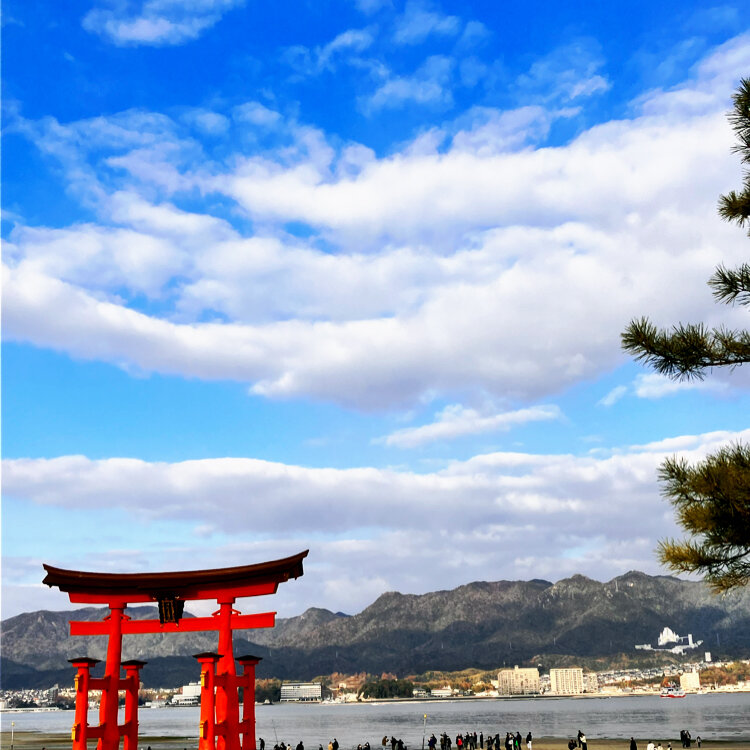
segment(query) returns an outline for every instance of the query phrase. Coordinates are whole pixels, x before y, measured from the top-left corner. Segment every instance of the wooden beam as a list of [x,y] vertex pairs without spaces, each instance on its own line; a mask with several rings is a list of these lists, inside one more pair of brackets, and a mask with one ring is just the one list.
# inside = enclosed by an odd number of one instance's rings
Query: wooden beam
[[[182,618],[178,624],[170,623],[161,624],[159,620],[123,620],[121,624],[123,635],[130,634],[218,631],[220,626],[220,621],[218,617],[192,617]],[[264,628],[275,627],[275,612],[242,615],[232,614],[231,625],[232,630]],[[70,621],[71,631],[71,636],[109,635],[110,621],[104,621]]]

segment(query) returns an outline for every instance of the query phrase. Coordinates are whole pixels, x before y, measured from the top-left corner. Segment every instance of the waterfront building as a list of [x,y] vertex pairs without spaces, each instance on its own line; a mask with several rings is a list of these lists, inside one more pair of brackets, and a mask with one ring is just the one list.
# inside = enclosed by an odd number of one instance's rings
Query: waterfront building
[[563,668],[559,669],[550,669],[550,681],[551,693],[561,695],[567,695],[580,694],[584,692],[583,676],[583,672],[582,668]]
[[599,693],[599,683],[597,674],[594,672],[585,672],[583,675],[583,689],[585,693]]
[[537,668],[520,668],[516,666],[512,669],[503,669],[498,672],[498,691],[500,695],[519,695],[538,694],[540,691],[540,683],[539,672]]
[[281,684],[281,689],[280,702],[308,702],[321,701],[322,697],[322,685],[319,683],[290,682]]
[[698,670],[692,672],[687,672],[680,675],[680,688],[684,691],[700,690],[700,678]]
[[179,706],[196,706],[200,705],[201,686],[196,681],[182,687],[180,693],[173,696],[171,701],[172,705]]
[[453,694],[453,690],[448,686],[441,688],[436,688],[431,690],[431,696],[439,698],[450,698]]

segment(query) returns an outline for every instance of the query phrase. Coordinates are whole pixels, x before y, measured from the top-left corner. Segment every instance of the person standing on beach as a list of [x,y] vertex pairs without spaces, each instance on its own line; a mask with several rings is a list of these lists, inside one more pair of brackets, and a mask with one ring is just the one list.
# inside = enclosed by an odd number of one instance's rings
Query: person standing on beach
[[631,737],[630,742],[629,750],[638,750],[636,741],[635,741],[634,737]]
[[526,746],[527,750],[532,750],[532,735],[531,731],[529,731],[526,737]]
[[579,732],[579,735],[578,739],[580,744],[581,750],[587,750],[587,740],[585,735],[583,732]]
[[697,747],[700,748],[701,748],[701,743],[702,741],[700,735],[697,735],[696,739]]
[[651,739],[647,745],[647,746],[646,750],[655,750],[655,746],[653,741]]
[[265,743],[264,738],[260,737],[259,740],[259,750],[265,750]]

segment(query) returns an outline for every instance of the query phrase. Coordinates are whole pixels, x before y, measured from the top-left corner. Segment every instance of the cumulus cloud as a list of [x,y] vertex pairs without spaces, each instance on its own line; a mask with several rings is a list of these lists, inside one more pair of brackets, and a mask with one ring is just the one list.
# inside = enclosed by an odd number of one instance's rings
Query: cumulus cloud
[[475,409],[456,404],[447,406],[437,415],[436,421],[422,426],[400,429],[379,440],[386,445],[410,448],[440,440],[449,440],[468,435],[497,431],[509,431],[512,427],[535,421],[543,421],[560,418],[562,415],[558,407],[551,405],[542,405],[508,412],[486,415]]
[[142,0],[138,1],[116,0],[99,0],[98,4],[84,16],[82,23],[86,30],[99,35],[120,46],[160,46],[177,45],[194,40],[217,23],[223,15],[233,8],[244,4],[245,0]]
[[[503,399],[536,402],[574,383],[592,378],[622,362],[618,335],[632,317],[648,312],[659,325],[692,319],[743,325],[742,311],[717,308],[704,284],[718,260],[731,265],[746,259],[746,238],[715,216],[715,200],[737,177],[725,112],[736,75],[750,65],[750,41],[744,35],[719,48],[680,86],[641,98],[632,117],[599,125],[557,148],[538,146],[554,118],[567,116],[565,109],[536,106],[507,111],[478,108],[382,157],[358,143],[332,144],[325,134],[251,101],[232,111],[233,122],[274,133],[270,145],[222,159],[209,158],[186,125],[164,115],[137,111],[75,123],[19,121],[14,126],[62,164],[70,184],[100,213],[100,221],[60,228],[16,226],[5,255],[3,308],[6,337],[128,367],[212,379],[235,378],[266,397],[316,397],[363,409],[407,407],[436,396],[454,400],[468,391]],[[245,234],[222,217],[181,207],[182,198],[198,190],[230,202],[253,221],[253,234]],[[305,225],[304,237],[290,235],[285,228],[295,222]],[[159,301],[157,315],[138,295]]]
[[[423,592],[476,580],[548,576],[554,579],[577,572],[599,577],[619,574],[625,568],[656,570],[651,553],[658,539],[676,532],[670,507],[660,499],[655,476],[658,463],[677,450],[692,461],[731,441],[750,439],[750,431],[681,436],[641,446],[630,446],[604,456],[555,454],[485,453],[428,474],[365,467],[352,469],[311,468],[251,459],[209,459],[169,464],[121,458],[94,460],[79,455],[48,459],[6,459],[3,463],[4,493],[35,508],[96,509],[101,513],[126,512],[134,524],[119,524],[111,556],[102,550],[86,561],[91,569],[136,571],[203,567],[202,559],[217,567],[283,556],[311,546],[306,577],[279,600],[290,615],[312,604],[339,609],[362,608],[384,589]],[[144,549],[139,529],[160,519],[195,525],[196,534]],[[83,567],[77,547],[68,559],[55,559],[55,565]],[[575,540],[585,540],[585,551],[572,558],[565,552]],[[372,569],[378,569],[378,580],[353,597],[357,582],[370,581]],[[31,563],[19,584],[34,581]],[[214,529],[212,538],[204,539],[207,524]]]

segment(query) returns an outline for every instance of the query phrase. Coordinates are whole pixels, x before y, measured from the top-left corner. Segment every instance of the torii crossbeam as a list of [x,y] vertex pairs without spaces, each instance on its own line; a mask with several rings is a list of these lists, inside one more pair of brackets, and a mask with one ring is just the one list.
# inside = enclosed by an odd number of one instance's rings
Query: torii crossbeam
[[[98,573],[66,570],[44,564],[47,574],[42,582],[67,593],[72,603],[105,604],[111,612],[102,622],[71,621],[71,635],[108,635],[108,641],[104,678],[92,678],[89,673],[96,660],[84,658],[70,660],[78,671],[76,678],[76,718],[72,733],[73,750],[87,750],[87,739],[98,739],[98,750],[118,750],[120,737],[124,737],[124,750],[137,750],[137,698],[140,670],[145,662],[121,662],[123,634],[218,631],[218,652],[195,655],[201,666],[201,718],[199,750],[256,750],[254,702],[256,656],[245,656],[238,659],[243,668],[242,676],[236,673],[232,634],[237,629],[274,627],[276,612],[243,615],[232,608],[237,598],[275,594],[280,583],[303,575],[302,561],[309,554],[306,550],[292,557],[246,566],[206,570],[137,574]],[[185,601],[215,599],[220,607],[211,617],[182,618]],[[156,620],[132,620],[123,612],[129,604],[158,603],[160,618]],[[100,724],[90,728],[87,719],[89,689],[101,689]],[[125,724],[118,725],[119,690],[126,690]],[[240,721],[238,690],[244,687],[243,717]],[[126,678],[120,678],[121,667],[126,668]]]

